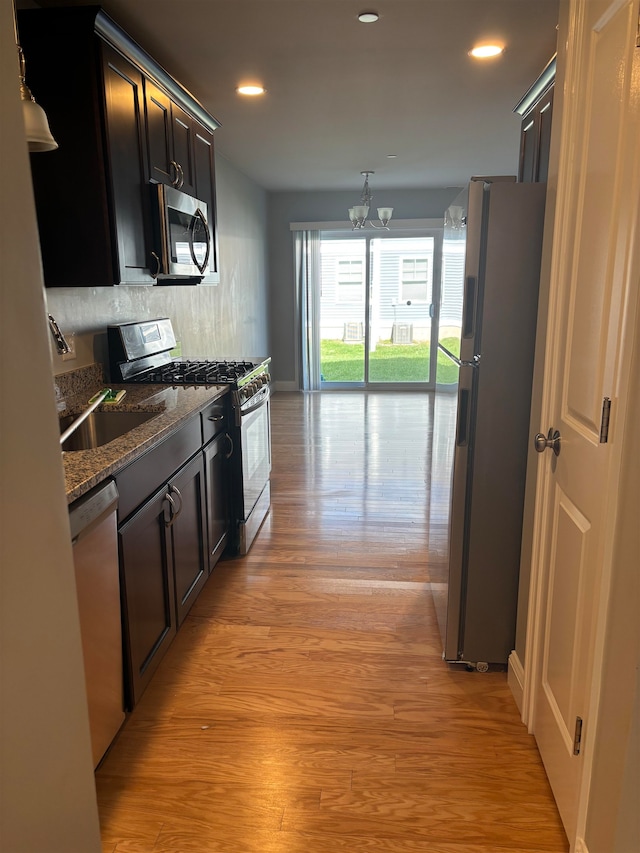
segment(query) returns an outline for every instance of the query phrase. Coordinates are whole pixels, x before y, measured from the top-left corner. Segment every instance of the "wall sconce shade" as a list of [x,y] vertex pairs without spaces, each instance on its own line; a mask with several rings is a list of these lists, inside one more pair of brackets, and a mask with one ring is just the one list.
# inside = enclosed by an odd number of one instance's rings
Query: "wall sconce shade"
[[18,50],[20,62],[20,90],[25,128],[25,132],[30,152],[43,152],[57,149],[58,145],[50,130],[47,117],[43,109],[36,102],[25,81],[25,60],[22,48],[18,44]]

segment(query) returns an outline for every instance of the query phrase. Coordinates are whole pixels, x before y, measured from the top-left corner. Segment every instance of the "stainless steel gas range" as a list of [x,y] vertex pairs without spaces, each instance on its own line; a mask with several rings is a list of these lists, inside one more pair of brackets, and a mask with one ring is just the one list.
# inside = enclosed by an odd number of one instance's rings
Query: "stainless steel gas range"
[[177,345],[170,318],[161,318],[153,320],[110,325],[107,330],[108,338],[110,379],[111,383],[147,383],[180,386],[230,385],[233,415],[232,438],[233,506],[235,521],[235,548],[241,554],[247,553],[270,507],[271,438],[270,433],[270,358],[234,360],[218,360],[170,356]]

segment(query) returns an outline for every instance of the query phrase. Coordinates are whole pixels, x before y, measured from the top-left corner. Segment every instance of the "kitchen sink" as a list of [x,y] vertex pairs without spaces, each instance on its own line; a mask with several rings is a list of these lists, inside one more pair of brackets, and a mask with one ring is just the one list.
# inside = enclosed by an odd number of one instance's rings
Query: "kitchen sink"
[[[158,412],[136,412],[94,411],[86,418],[61,446],[63,451],[73,451],[94,449],[124,435],[130,431],[158,415]],[[60,419],[60,431],[61,435],[79,416],[71,415]]]

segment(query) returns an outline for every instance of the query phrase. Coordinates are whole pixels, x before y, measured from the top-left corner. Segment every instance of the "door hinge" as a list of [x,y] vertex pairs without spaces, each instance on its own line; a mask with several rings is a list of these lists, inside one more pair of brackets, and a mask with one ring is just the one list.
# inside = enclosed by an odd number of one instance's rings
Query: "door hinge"
[[581,743],[582,726],[583,722],[582,719],[577,715],[576,720],[574,738],[573,751],[573,755],[580,755]]
[[608,439],[611,404],[611,399],[608,397],[604,397],[602,406],[601,423],[599,439],[599,443],[607,443]]

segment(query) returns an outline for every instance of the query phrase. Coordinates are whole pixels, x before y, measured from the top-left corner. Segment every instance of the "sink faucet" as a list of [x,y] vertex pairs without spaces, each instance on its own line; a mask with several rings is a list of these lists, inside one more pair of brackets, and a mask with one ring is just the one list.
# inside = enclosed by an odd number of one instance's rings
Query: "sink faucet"
[[70,347],[66,340],[53,316],[49,312],[48,317],[48,321],[50,329],[56,343],[57,350],[60,355],[68,354],[71,350]]

